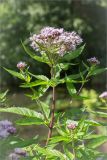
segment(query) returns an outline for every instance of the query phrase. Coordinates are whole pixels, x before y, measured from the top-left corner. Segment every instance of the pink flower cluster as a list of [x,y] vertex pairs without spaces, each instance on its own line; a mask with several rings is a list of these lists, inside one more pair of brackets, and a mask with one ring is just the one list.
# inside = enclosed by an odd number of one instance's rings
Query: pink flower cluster
[[23,157],[27,157],[27,152],[21,148],[15,148],[13,153],[10,154],[9,157],[10,160],[18,160],[22,158]]
[[100,98],[107,99],[107,91],[106,91],[102,93],[99,97]]
[[22,70],[28,65],[24,62],[20,61],[19,63],[18,61],[17,68],[21,70]]
[[73,130],[77,127],[78,123],[75,121],[73,121],[67,124],[67,128]]
[[68,32],[64,31],[64,29],[63,28],[59,28],[58,30],[58,28],[50,27],[47,27],[43,28],[40,32],[40,34],[35,34],[30,37],[30,42],[31,42],[30,46],[35,50],[42,51],[44,51],[43,48],[41,49],[40,45],[43,45],[43,47],[48,48],[52,48],[56,49],[55,51],[55,55],[56,53],[60,56],[62,56],[67,52],[72,51],[76,49],[76,46],[82,43],[82,40],[79,35],[75,32]]
[[96,57],[91,57],[93,58],[87,59],[87,63],[88,62],[93,65],[97,65],[101,63],[100,62]]
[[0,139],[3,138],[5,138],[12,134],[16,133],[16,128],[14,127],[13,126],[12,122],[11,122],[7,120],[3,120],[1,121],[0,122]]

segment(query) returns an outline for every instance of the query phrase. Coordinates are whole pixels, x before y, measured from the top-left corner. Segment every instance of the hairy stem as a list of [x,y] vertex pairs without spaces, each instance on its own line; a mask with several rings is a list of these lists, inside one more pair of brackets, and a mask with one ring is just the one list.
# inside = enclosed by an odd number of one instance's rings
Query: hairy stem
[[[55,106],[55,87],[53,87],[52,92],[52,103],[51,114],[51,118],[49,126],[48,137],[47,136],[46,146],[48,144],[50,137],[51,139],[52,133],[52,132],[54,124],[54,120]],[[51,77],[54,78],[55,76],[54,68],[52,67]]]

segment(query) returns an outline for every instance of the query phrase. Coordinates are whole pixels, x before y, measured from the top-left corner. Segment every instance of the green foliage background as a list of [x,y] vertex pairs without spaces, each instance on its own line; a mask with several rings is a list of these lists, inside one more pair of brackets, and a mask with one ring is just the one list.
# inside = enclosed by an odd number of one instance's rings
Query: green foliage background
[[[79,32],[86,43],[86,47],[87,51],[85,53],[82,58],[88,58],[95,55],[100,59],[102,64],[104,65],[106,60],[106,22],[107,0],[16,0],[0,0],[0,24],[1,28],[0,37],[0,58],[1,66],[11,68],[15,68],[18,61],[22,60],[27,62],[35,73],[43,74],[49,74],[49,70],[46,65],[36,62],[29,58],[25,53],[21,45],[21,40],[24,41],[28,36],[28,39],[31,33],[37,33],[42,27],[47,26],[63,27],[67,30],[74,30]],[[15,85],[19,82],[8,74],[1,68],[1,73],[0,84],[3,85],[7,84],[8,85]],[[104,83],[104,77],[103,82],[99,82],[97,77],[97,83]]]

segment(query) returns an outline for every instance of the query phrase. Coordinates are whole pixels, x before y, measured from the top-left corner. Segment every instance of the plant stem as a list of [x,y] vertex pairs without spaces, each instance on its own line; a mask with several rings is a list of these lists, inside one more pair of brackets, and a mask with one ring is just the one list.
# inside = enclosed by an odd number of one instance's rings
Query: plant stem
[[[46,146],[48,144],[49,140],[51,137],[52,136],[52,132],[54,124],[54,120],[55,106],[55,87],[53,87],[52,92],[52,103],[51,114],[51,118],[49,126],[48,137],[47,136]],[[53,66],[51,72],[52,70],[51,74],[51,77],[54,78],[55,76],[54,68]]]
[[74,158],[74,160],[76,160],[76,156],[75,151],[74,141],[72,141],[72,146]]

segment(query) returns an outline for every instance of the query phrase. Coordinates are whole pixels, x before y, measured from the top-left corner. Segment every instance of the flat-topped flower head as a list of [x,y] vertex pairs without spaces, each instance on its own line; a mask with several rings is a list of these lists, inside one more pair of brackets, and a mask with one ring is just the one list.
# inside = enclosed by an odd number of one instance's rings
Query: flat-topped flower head
[[96,65],[100,64],[100,61],[95,57],[91,57],[93,58],[87,59],[87,63],[88,62],[92,65]]
[[12,134],[15,134],[16,132],[16,128],[14,127],[13,126],[12,122],[11,122],[7,120],[2,120],[4,121],[0,121],[0,138],[5,138]]
[[[57,54],[58,56],[62,56],[67,52],[75,50],[77,46],[78,45],[82,43],[82,40],[79,35],[75,32],[67,32],[63,30],[65,29],[61,28],[47,27],[43,28],[40,32],[40,34],[35,34],[30,37],[30,43],[31,41],[30,45],[34,50],[42,52],[40,51],[46,51],[47,48],[49,52],[52,52],[52,54]],[[41,46],[42,44],[42,48]]]
[[17,68],[21,70],[22,70],[28,65],[24,62],[20,61],[19,63],[18,61]]
[[106,99],[107,99],[107,91],[103,92],[99,97],[99,98]]

